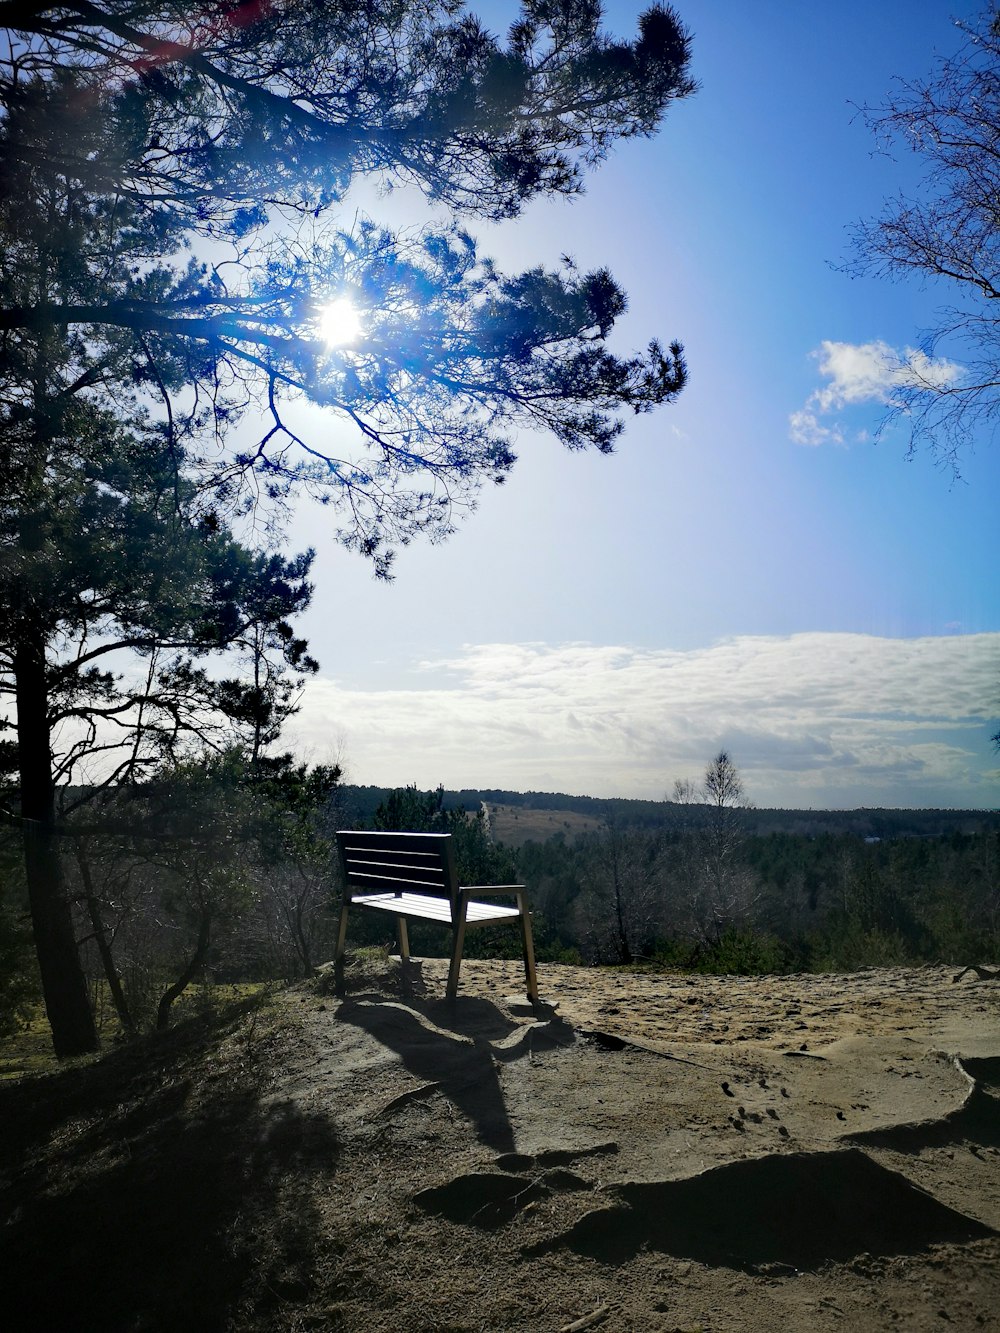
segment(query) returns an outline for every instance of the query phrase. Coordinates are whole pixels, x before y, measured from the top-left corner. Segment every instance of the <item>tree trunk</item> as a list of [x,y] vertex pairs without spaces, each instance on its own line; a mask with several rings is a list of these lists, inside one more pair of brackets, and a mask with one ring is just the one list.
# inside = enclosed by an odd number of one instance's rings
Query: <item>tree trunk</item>
[[181,995],[200,970],[208,956],[210,946],[212,921],[210,912],[204,912],[200,920],[198,936],[194,953],[178,979],[162,995],[158,1004],[156,1026],[157,1030],[165,1029],[168,1025],[170,1008],[175,1000]]
[[296,901],[295,924],[295,932],[298,944],[298,948],[303,970],[303,976],[307,978],[312,974],[311,952],[308,939],[305,932],[303,918],[306,898],[309,890],[305,889]]
[[629,966],[633,961],[625,918],[620,865],[620,850],[617,830],[612,827],[609,831],[609,840],[618,946],[619,962]]
[[302,970],[302,976],[308,977],[312,974],[311,951],[304,924],[304,913],[312,886],[299,865],[298,870],[300,878],[306,882],[297,895],[293,893],[293,906],[283,903],[282,908]]
[[25,868],[34,937],[45,1005],[56,1055],[59,1059],[97,1050],[98,1040],[75,935],[55,829],[55,802],[50,741],[44,639],[30,624],[22,626],[14,662],[16,693],[21,809]]
[[76,839],[75,849],[84,889],[87,909],[110,993],[123,1030],[128,1036],[135,1036],[136,1026],[129,1009],[101,913],[101,906],[95,894],[89,861],[81,841]]

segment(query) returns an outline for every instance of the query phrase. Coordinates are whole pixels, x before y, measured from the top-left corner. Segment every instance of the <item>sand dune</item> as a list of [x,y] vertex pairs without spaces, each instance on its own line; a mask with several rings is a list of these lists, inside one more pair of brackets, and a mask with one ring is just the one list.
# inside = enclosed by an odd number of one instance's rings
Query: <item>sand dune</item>
[[398,1240],[378,1246],[380,1283],[399,1303],[394,1316],[346,1296],[338,1307],[339,1328],[391,1328],[402,1311],[410,1328],[565,1328],[738,1330],[833,1328],[848,1318],[856,1329],[1000,1328],[1000,990],[995,982],[957,968],[881,969],[854,974],[751,979],[637,975],[561,967],[541,968],[545,1010],[537,1015],[517,999],[520,974],[515,964],[467,962],[457,1007],[443,1002],[445,964],[425,959],[404,985],[371,983],[307,1018],[315,1076],[303,1070],[293,1095],[347,1107],[358,1166],[336,1189],[374,1190],[366,1221],[382,1238],[396,1226]]

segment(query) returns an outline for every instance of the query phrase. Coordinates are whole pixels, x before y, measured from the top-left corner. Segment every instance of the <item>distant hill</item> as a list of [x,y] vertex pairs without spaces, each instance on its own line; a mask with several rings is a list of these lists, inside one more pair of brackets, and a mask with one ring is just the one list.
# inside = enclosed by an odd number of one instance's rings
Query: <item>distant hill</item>
[[[445,808],[475,811],[486,805],[495,839],[512,847],[561,835],[568,841],[600,827],[610,817],[622,825],[670,830],[697,827],[709,818],[708,806],[619,798],[605,799],[559,793],[517,792],[500,789],[467,789],[444,792]],[[1000,828],[1000,811],[923,809],[862,808],[853,810],[754,809],[746,813],[750,830],[759,835],[781,832],[806,836],[849,833],[868,838],[926,837],[974,833]],[[345,786],[340,793],[344,818],[367,824],[391,789],[371,786]]]

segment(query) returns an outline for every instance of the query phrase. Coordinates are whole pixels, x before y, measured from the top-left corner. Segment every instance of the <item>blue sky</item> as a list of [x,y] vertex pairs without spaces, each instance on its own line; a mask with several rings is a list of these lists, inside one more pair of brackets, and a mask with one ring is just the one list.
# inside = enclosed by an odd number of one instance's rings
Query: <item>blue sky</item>
[[[318,547],[316,601],[303,626],[323,666],[287,739],[314,762],[340,755],[353,782],[557,790],[661,798],[678,777],[697,776],[720,746],[729,747],[758,806],[998,806],[1000,762],[988,739],[1000,726],[1000,526],[996,521],[1000,449],[985,442],[965,460],[960,484],[922,455],[908,461],[902,433],[874,442],[886,350],[914,348],[947,294],[917,285],[851,279],[837,266],[849,255],[849,224],[879,211],[884,196],[913,181],[913,166],[877,156],[856,105],[882,99],[894,75],[921,76],[960,39],[950,18],[975,16],[978,6],[907,0],[843,0],[838,6],[789,1],[688,0],[676,7],[693,35],[698,95],[672,109],[657,139],[625,145],[593,176],[583,199],[539,205],[514,224],[477,230],[484,249],[510,269],[572,254],[582,268],[607,264],[630,293],[630,311],[615,334],[619,348],[642,347],[651,336],[684,341],[692,379],[676,405],[631,422],[614,458],[567,454],[551,439],[524,435],[515,472],[444,545],[402,551],[393,585],[376,585],[364,563],[333,546],[323,512],[302,510],[291,540]],[[608,27],[631,32],[639,6],[610,4]],[[482,10],[497,28],[511,11],[497,2]]]

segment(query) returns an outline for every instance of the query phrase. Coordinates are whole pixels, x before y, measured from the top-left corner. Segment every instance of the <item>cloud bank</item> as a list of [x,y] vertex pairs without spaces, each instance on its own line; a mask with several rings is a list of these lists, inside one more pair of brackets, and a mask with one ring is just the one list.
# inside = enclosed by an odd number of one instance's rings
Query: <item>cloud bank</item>
[[847,428],[834,415],[851,406],[868,403],[890,406],[901,388],[941,388],[956,382],[964,371],[960,365],[942,358],[932,358],[919,349],[907,348],[900,351],[879,340],[858,344],[824,340],[812,354],[827,382],[812,392],[802,409],[789,415],[790,438],[796,443],[813,447],[828,443],[844,445],[848,442]]
[[493,644],[466,646],[458,655],[414,664],[415,686],[404,689],[370,689],[323,678],[311,682],[287,740],[315,763],[343,753],[351,782],[374,784],[555,790],[594,795],[662,798],[677,777],[698,776],[719,747],[729,748],[744,774],[751,798],[761,806],[1000,806],[1000,762],[989,741],[1000,714],[1000,633],[901,640],[853,634],[810,633],[783,637],[739,637],[698,650],[680,651],[574,644]]

